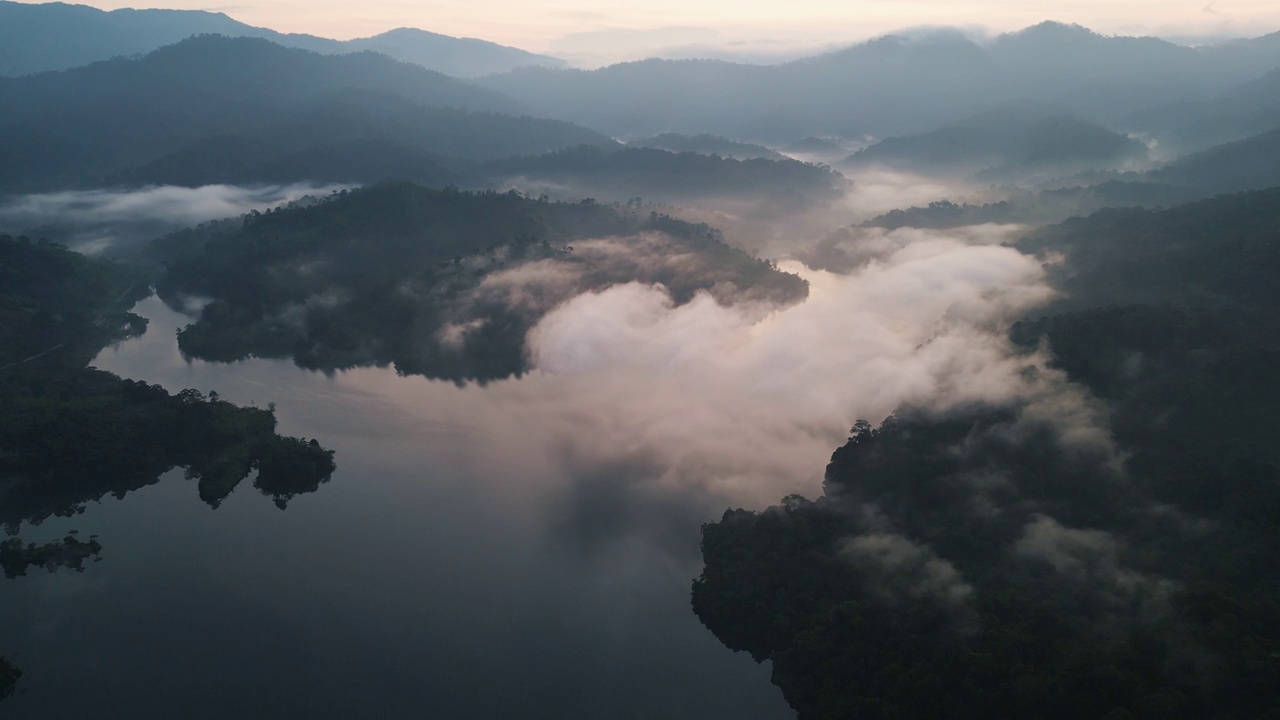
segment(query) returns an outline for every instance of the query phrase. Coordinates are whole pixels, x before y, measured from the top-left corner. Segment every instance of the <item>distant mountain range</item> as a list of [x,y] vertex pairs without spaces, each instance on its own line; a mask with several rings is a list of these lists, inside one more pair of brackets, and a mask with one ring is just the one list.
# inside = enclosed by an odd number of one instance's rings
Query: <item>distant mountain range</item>
[[210,34],[267,39],[279,44],[327,54],[347,53],[370,50],[455,77],[474,77],[531,65],[561,67],[565,61],[481,40],[453,37],[404,27],[369,38],[341,41],[300,34],[286,34],[241,23],[219,12],[151,9],[123,9],[107,12],[89,6],[58,3],[27,4],[0,0],[0,75],[15,76],[76,67],[119,56],[127,57],[147,53],[195,35]]
[[[0,80],[0,193],[124,185],[298,182],[370,183],[389,178],[476,188],[514,187],[558,195],[573,186],[576,196],[626,200],[639,196],[672,200],[754,192],[800,199],[838,195],[846,181],[836,172],[784,158],[744,160],[651,148],[625,148],[607,136],[571,123],[525,116],[519,103],[491,90],[371,52],[329,56],[281,46],[262,39],[197,36],[136,59],[117,59],[63,71]],[[667,137],[665,145],[688,143],[721,149],[746,147],[710,136],[698,138]]]
[[279,46],[263,39],[202,36],[166,47],[139,59],[117,59],[70,70],[0,80],[0,189],[31,189],[136,182],[241,182],[325,177],[367,182],[391,175],[438,182],[452,181],[435,168],[443,157],[483,160],[611,141],[603,135],[565,122],[521,117],[519,104],[497,93],[372,52],[329,56]]
[[1079,26],[1047,22],[981,44],[958,32],[945,30],[913,37],[886,36],[842,50],[775,66],[751,66],[718,61],[643,60],[590,71],[525,67],[479,80],[486,86],[522,100],[536,114],[579,122],[616,136],[644,136],[668,132],[692,134],[712,131],[728,137],[786,144],[807,136],[880,137],[924,132],[1009,102],[1028,101],[1068,106],[1079,117],[1123,131],[1144,129],[1125,125],[1140,112],[1172,103],[1206,100],[1225,88],[1251,81],[1280,66],[1280,33],[1205,47],[1186,47],[1154,38],[1106,37]]

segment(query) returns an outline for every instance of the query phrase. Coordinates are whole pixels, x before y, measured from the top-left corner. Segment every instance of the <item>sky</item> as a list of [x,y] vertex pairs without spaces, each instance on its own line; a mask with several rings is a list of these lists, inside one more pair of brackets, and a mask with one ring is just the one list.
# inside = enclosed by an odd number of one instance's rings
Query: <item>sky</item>
[[787,58],[860,41],[898,29],[926,26],[957,26],[979,33],[1015,30],[1046,20],[1077,23],[1104,34],[1153,35],[1195,43],[1223,37],[1255,36],[1280,30],[1280,3],[1273,0],[1022,0],[701,0],[648,0],[644,3],[597,0],[404,0],[277,0],[221,5],[204,0],[93,0],[84,3],[107,10],[125,7],[162,7],[223,12],[242,22],[286,32],[300,32],[341,39],[369,36],[396,27],[414,27],[459,37],[474,37],[559,56],[582,65],[655,55],[671,57],[712,55],[749,61]]

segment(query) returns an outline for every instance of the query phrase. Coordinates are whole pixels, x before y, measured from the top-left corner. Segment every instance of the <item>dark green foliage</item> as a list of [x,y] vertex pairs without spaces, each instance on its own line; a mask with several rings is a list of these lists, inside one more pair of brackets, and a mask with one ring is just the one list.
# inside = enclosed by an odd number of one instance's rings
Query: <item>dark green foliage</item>
[[144,329],[145,323],[126,309],[149,292],[145,279],[118,265],[69,252],[63,247],[0,236],[0,272],[4,280],[0,304],[0,345],[6,353],[0,380],[0,478],[5,498],[0,520],[14,528],[20,522],[76,512],[86,502],[110,493],[120,495],[154,481],[171,466],[187,466],[189,476],[200,478],[201,497],[215,505],[254,467],[268,467],[267,478],[260,478],[260,489],[280,500],[312,488],[332,473],[332,453],[295,439],[277,436],[271,411],[238,407],[188,390],[173,397],[162,389],[83,367],[104,344]]
[[[120,378],[89,368],[52,370],[25,369],[0,376],[0,396],[5,400],[0,416],[0,484],[7,499],[0,511],[0,520],[13,528],[20,522],[79,512],[86,503],[109,494],[119,496],[154,482],[172,467],[185,467],[188,478],[197,479],[201,499],[216,507],[252,469],[269,468],[269,478],[260,478],[259,489],[279,501],[313,489],[333,472],[332,452],[275,433],[275,417],[269,410],[239,407],[189,389],[173,396],[159,387]],[[300,462],[290,471],[281,467],[294,459]]]
[[1214,309],[1149,306],[1127,306],[1085,310],[1021,323],[1013,328],[1013,338],[1030,347],[1044,337],[1053,351],[1055,363],[1071,377],[1116,406],[1111,428],[1120,442],[1133,451],[1128,463],[1150,484],[1148,489],[1156,499],[1196,514],[1231,515],[1233,524],[1244,521],[1275,524],[1280,521],[1280,449],[1274,441],[1280,427],[1274,409],[1280,406],[1280,381],[1273,372],[1280,362],[1280,327],[1270,315],[1237,308]]
[[150,294],[147,277],[106,261],[87,257],[46,242],[0,235],[0,339],[0,368],[22,363],[25,359],[46,352],[53,356],[43,362],[63,362],[74,366],[85,364],[105,345],[115,340],[143,332],[146,320],[128,312],[134,303]]
[[1051,278],[1069,295],[1067,303],[1096,305],[1117,302],[1229,303],[1271,307],[1280,302],[1280,293],[1274,280],[1280,269],[1280,188],[1218,197],[1161,211],[1127,208],[1109,209],[1042,229],[1017,242],[1018,249],[1035,253],[1055,252],[1067,254],[1065,264],[1050,266]]
[[[1149,499],[1097,468],[1072,463],[1044,436],[1010,442],[1013,417],[1002,411],[976,411],[938,420],[925,416],[900,418],[877,430],[862,430],[832,457],[825,497],[813,503],[792,501],[760,513],[732,511],[703,530],[704,574],[693,584],[694,611],[727,646],[773,662],[773,679],[801,718],[1100,718],[1121,709],[1139,718],[1271,717],[1280,707],[1274,688],[1274,654],[1280,650],[1280,597],[1273,570],[1280,541],[1273,529],[1218,526],[1198,532],[1149,514]],[[1024,550],[1024,539],[1042,516],[1058,517],[1062,527],[1106,528],[1074,547],[1064,544],[1062,566]],[[878,540],[886,532],[905,539],[901,546],[933,549],[907,564],[860,564],[847,543]],[[946,561],[970,590],[957,600],[933,591],[918,568]],[[1241,565],[1266,579],[1240,576]],[[996,492],[977,490],[984,477]]]
[[96,559],[102,548],[96,537],[92,537],[86,542],[79,540],[74,532],[69,534],[61,540],[39,545],[32,543],[24,545],[20,538],[10,538],[0,543],[0,564],[6,577],[11,579],[25,575],[28,568],[33,566],[40,567],[52,572],[60,568],[69,568],[82,573],[84,560],[91,558]]
[[23,674],[20,668],[19,668],[4,657],[0,656],[0,701],[13,695],[17,683]]
[[236,406],[190,389],[173,396],[161,388],[84,367],[103,345],[144,329],[146,323],[126,309],[150,292],[144,278],[115,263],[85,257],[59,246],[0,236],[0,344],[5,362],[0,369],[0,491],[0,521],[15,529],[19,523],[78,512],[86,502],[111,494],[118,496],[153,482],[168,469],[182,465],[190,478],[198,478],[201,498],[215,506],[253,469],[259,469],[258,488],[281,503],[298,493],[313,490],[333,472],[332,452],[310,443],[277,435],[272,411]]
[[[291,357],[302,366],[326,369],[393,362],[399,371],[459,380],[490,380],[525,371],[524,335],[545,313],[576,294],[634,280],[666,285],[677,302],[688,302],[698,290],[709,290],[725,303],[745,298],[782,303],[796,301],[808,291],[803,281],[726,245],[715,230],[653,214],[646,218],[589,201],[569,204],[535,201],[513,193],[472,193],[429,189],[406,183],[385,183],[312,206],[249,216],[238,229],[219,226],[177,233],[161,244],[177,255],[159,286],[160,295],[175,305],[185,295],[211,298],[197,321],[180,332],[179,347],[189,355],[226,362],[248,356]],[[678,253],[689,260],[675,269],[663,259]],[[537,277],[525,278],[521,269],[532,269]],[[601,252],[602,243],[618,252]]]
[[[862,422],[828,465],[824,497],[812,503],[791,499],[763,513],[732,511],[703,530],[704,573],[693,585],[693,609],[727,646],[773,662],[773,678],[802,718],[1280,718],[1280,455],[1274,439],[1280,435],[1280,329],[1273,257],[1280,246],[1279,197],[1270,191],[1218,198],[1165,211],[1111,210],[1044,229],[1020,245],[1068,258],[1053,276],[1079,310],[1017,323],[1010,338],[1028,350],[1045,345],[1057,367],[1110,407],[1106,432],[1121,454],[1065,442],[1070,415],[1027,414],[1020,406],[963,409],[942,415],[905,409],[878,429]],[[1098,307],[1121,298],[1162,304]],[[937,588],[960,583],[969,591],[947,595]]]

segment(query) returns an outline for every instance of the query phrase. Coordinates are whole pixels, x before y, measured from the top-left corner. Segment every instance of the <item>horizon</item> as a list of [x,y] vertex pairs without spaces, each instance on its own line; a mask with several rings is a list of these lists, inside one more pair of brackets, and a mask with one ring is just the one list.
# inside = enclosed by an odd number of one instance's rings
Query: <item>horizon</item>
[[[414,8],[384,0],[362,3],[355,10],[336,2],[310,3],[282,0],[256,4],[213,6],[191,0],[174,0],[162,5],[99,0],[61,4],[90,6],[101,10],[138,9],[188,10],[220,13],[238,22],[283,33],[307,34],[340,40],[368,37],[405,27],[461,38],[477,39],[563,59],[576,67],[593,67],[653,57],[678,59],[707,58],[752,63],[780,62],[839,49],[882,36],[951,29],[981,40],[1047,22],[1079,25],[1104,36],[1150,36],[1185,45],[1211,44],[1234,38],[1256,37],[1280,31],[1280,6],[1262,2],[1210,2],[1205,5],[1157,0],[1131,0],[1119,6],[1080,0],[1022,5],[1011,10],[992,2],[945,3],[935,0],[836,3],[825,0],[810,0],[781,8],[771,3],[731,4],[722,0],[692,6],[664,1],[644,9],[614,10],[596,0],[566,0],[550,11],[507,0],[486,0],[482,3],[438,2]],[[12,0],[24,4],[51,4],[26,0]],[[1142,19],[1159,16],[1159,23]]]

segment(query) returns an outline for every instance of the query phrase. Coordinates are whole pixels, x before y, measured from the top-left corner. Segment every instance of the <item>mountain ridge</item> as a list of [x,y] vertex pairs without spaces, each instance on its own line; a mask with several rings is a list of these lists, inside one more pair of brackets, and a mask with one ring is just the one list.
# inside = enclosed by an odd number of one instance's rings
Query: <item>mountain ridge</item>
[[375,36],[344,41],[296,33],[286,33],[242,23],[221,12],[198,10],[140,9],[125,8],[107,11],[84,5],[57,3],[30,4],[0,0],[0,76],[21,76],[47,71],[68,69],[119,56],[127,57],[146,53],[196,35],[209,33],[266,39],[285,46],[333,55],[369,49],[455,77],[474,77],[532,64],[564,66],[563,60],[473,38],[459,38],[412,28],[398,28]]

